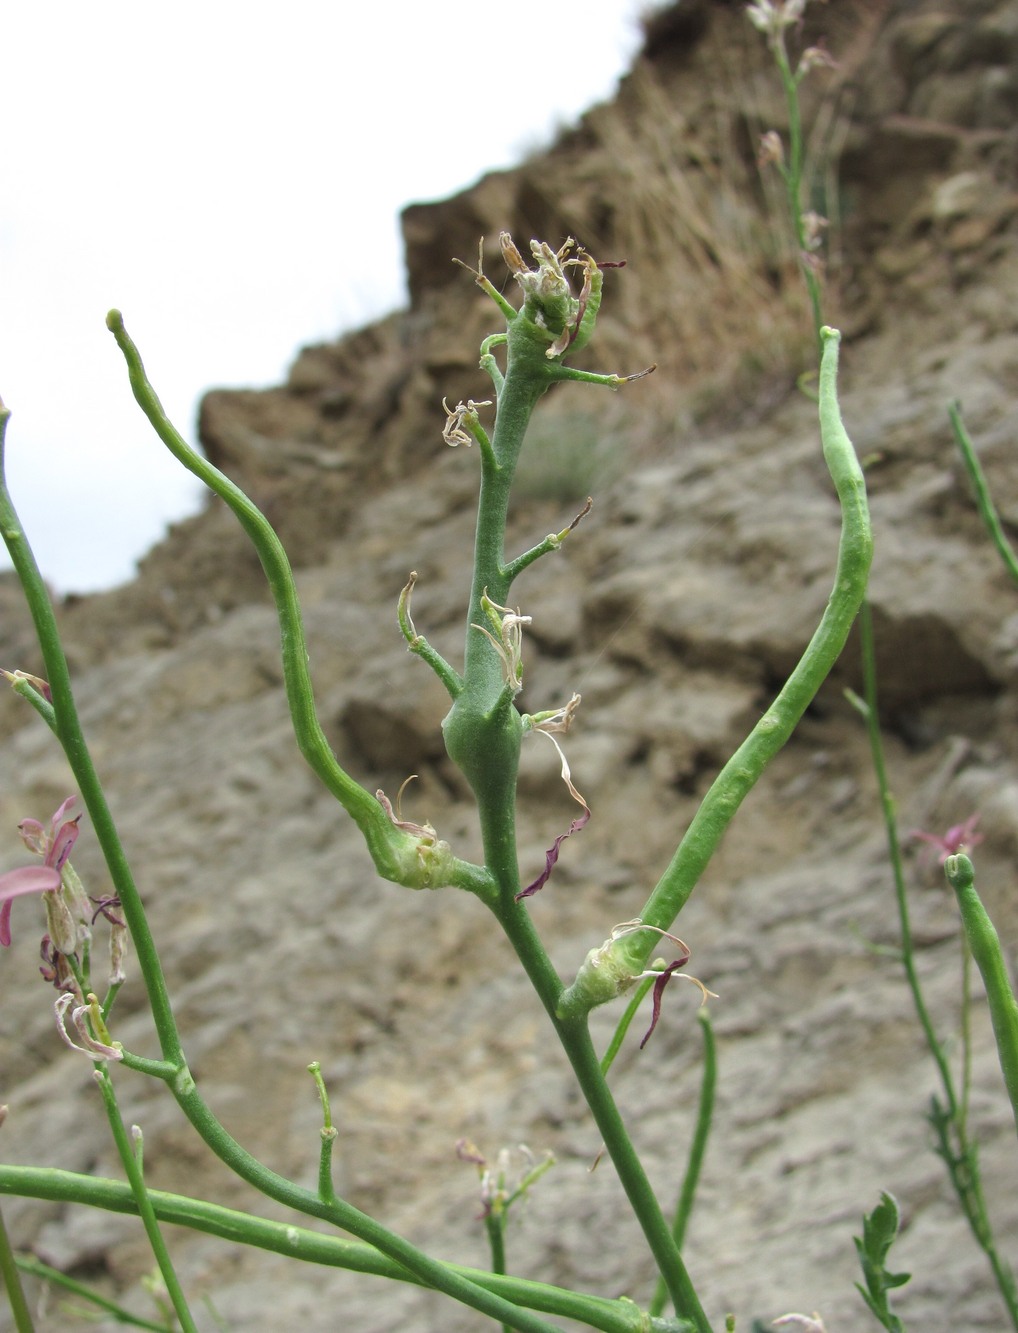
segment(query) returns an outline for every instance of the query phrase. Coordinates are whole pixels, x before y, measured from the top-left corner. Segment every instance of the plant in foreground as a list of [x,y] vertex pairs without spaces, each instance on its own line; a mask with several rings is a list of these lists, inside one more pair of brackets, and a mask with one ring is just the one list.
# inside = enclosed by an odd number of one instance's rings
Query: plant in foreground
[[[601,302],[604,267],[571,240],[557,250],[535,240],[528,264],[506,234],[499,249],[524,298],[518,311],[488,280],[480,263],[473,276],[504,317],[505,329],[482,342],[481,365],[494,384],[495,422],[491,435],[480,422],[481,403],[460,404],[449,413],[444,436],[451,445],[477,443],[480,483],[462,670],[445,660],[418,631],[409,614],[414,574],[399,598],[398,619],[410,650],[434,671],[450,697],[443,729],[446,747],[475,794],[483,848],[482,863],[463,861],[433,827],[403,819],[398,804],[361,786],[338,764],[318,721],[294,580],[283,550],[264,516],[236,486],[189,448],[165,416],[117,311],[107,321],[125,357],[136,398],[167,448],[231,507],[258,551],[277,607],[285,686],[298,746],[312,769],[358,825],[381,877],[412,889],[460,888],[491,910],[526,972],[572,1067],[657,1266],[673,1319],[653,1309],[437,1261],[336,1194],[331,1167],[336,1131],[320,1069],[311,1065],[323,1107],[317,1188],[308,1189],[269,1170],[233,1140],[206,1105],[189,1070],[151,931],[81,729],[50,604],[5,485],[0,485],[0,523],[35,620],[45,663],[46,683],[16,674],[11,680],[62,744],[107,864],[117,898],[99,904],[131,933],[160,1045],[158,1056],[126,1050],[117,1040],[110,1010],[119,972],[101,1004],[92,989],[84,936],[60,951],[75,979],[58,1000],[96,1064],[96,1078],[127,1181],[125,1185],[47,1169],[0,1166],[0,1192],[61,1198],[140,1214],[177,1319],[184,1330],[195,1326],[160,1230],[168,1220],[306,1258],[426,1285],[512,1329],[548,1333],[545,1312],[613,1333],[683,1330],[708,1333],[711,1327],[683,1261],[680,1247],[699,1164],[691,1165],[674,1223],[666,1219],[605,1079],[610,1058],[597,1056],[587,1023],[590,1009],[624,994],[654,987],[654,1028],[665,984],[690,955],[671,927],[740,804],[790,734],[838,656],[863,596],[872,551],[864,483],[836,401],[839,334],[824,327],[819,396],[822,448],[842,507],[842,528],[833,590],[816,631],[785,685],[711,787],[670,863],[639,913],[590,951],[571,983],[562,981],[529,914],[529,897],[548,885],[565,839],[585,827],[592,810],[574,782],[559,739],[574,721],[579,694],[564,707],[528,715],[518,711],[528,616],[510,595],[516,579],[536,560],[559,549],[581,517],[516,556],[507,556],[503,545],[513,478],[531,413],[548,388],[565,383],[615,389],[647,374],[611,375],[575,370],[563,360],[590,340]],[[207,1203],[152,1191],[145,1182],[141,1131],[128,1132],[120,1119],[113,1084],[114,1069],[160,1079],[201,1138],[229,1168],[269,1198],[356,1238],[317,1235]],[[545,734],[560,752],[564,785],[582,811],[548,849],[542,872],[525,886],[517,858],[515,799],[520,747],[529,734]],[[48,830],[32,829],[38,851],[55,863],[67,841],[63,806]],[[649,962],[664,937],[673,939],[684,956],[670,965]]]

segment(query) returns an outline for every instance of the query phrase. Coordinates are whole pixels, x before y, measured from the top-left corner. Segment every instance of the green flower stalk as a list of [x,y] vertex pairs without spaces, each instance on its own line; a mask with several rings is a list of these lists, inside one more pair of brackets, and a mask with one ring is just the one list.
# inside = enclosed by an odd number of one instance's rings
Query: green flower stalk
[[[485,278],[480,260],[474,278],[507,318],[507,332],[493,335],[482,344],[481,366],[492,379],[497,403],[496,426],[491,440],[480,427],[475,403],[456,408],[445,430],[451,444],[476,438],[481,448],[481,481],[462,688],[457,691],[443,728],[447,752],[464,773],[478,798],[484,827],[487,813],[502,808],[510,817],[515,805],[515,789],[524,724],[512,701],[520,687],[521,632],[527,618],[508,609],[509,588],[523,566],[505,561],[504,540],[511,486],[527,426],[536,403],[552,385],[566,381],[594,383],[614,388],[640,376],[595,375],[564,366],[562,356],[587,344],[593,331],[602,295],[603,273],[592,257],[569,240],[557,252],[537,240],[530,244],[537,268],[528,268],[509,235],[499,237],[503,258],[525,295],[519,312]],[[489,827],[488,867],[516,858],[505,839],[510,824],[499,820],[500,830]],[[567,272],[578,267],[583,273],[580,294],[573,293]],[[506,348],[506,373],[499,368],[493,349]],[[449,689],[449,676],[439,673]]]
[[[478,442],[481,478],[462,676],[435,656],[410,622],[404,597],[400,622],[410,648],[430,664],[447,688],[453,704],[442,726],[447,752],[464,774],[476,797],[486,871],[495,885],[489,903],[527,973],[558,1034],[680,1316],[691,1320],[698,1333],[711,1330],[649,1181],[635,1153],[605,1080],[582,1013],[567,1021],[558,1011],[563,985],[527,913],[526,897],[546,882],[564,839],[558,837],[546,857],[545,872],[523,890],[517,858],[515,803],[521,742],[528,731],[564,731],[576,705],[524,718],[514,705],[523,681],[523,633],[529,618],[509,601],[515,578],[539,556],[559,548],[589,506],[566,528],[513,559],[506,559],[504,540],[513,477],[533,408],[551,386],[564,382],[587,383],[615,389],[650,372],[621,376],[580,371],[564,365],[563,357],[590,341],[602,295],[602,268],[570,239],[557,251],[535,240],[530,247],[536,267],[527,266],[508,234],[500,237],[501,253],[524,295],[518,312],[488,281],[480,264],[472,275],[504,315],[507,328],[482,342],[480,364],[494,385],[497,418],[491,436],[481,427],[476,404],[459,405],[449,416],[445,436],[450,443]],[[577,832],[589,819],[589,808],[573,784],[563,757],[563,779],[583,812],[570,824],[569,833]],[[581,273],[580,291],[574,292],[569,279],[572,268]],[[495,356],[504,350],[504,372]]]
[[773,165],[782,175],[800,263],[809,296],[813,325],[822,357],[824,344],[821,313],[821,287],[822,263],[819,252],[822,235],[828,221],[812,211],[802,208],[806,166],[798,88],[803,79],[816,67],[832,67],[834,63],[822,47],[806,48],[793,71],[786,44],[787,31],[801,23],[807,0],[753,0],[745,11],[751,23],[764,34],[775,60],[785,95],[789,138],[787,162],[783,143],[776,131],[768,131],[762,138],[759,160],[761,165]]

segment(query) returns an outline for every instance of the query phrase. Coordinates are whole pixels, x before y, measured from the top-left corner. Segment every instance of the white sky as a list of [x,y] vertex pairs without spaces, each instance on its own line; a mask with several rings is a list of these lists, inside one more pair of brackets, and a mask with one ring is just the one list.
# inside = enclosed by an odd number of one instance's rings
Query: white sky
[[85,591],[125,581],[168,522],[198,508],[198,484],[165,454],[130,395],[124,365],[104,322],[107,309],[119,306],[170,417],[192,441],[198,400],[207,387],[278,384],[300,345],[333,337],[405,303],[397,214],[403,203],[442,197],[470,184],[486,170],[510,166],[593,103],[610,96],[638,46],[639,0],[518,0],[512,7],[475,0],[354,4],[331,0],[289,0],[285,6],[226,0],[101,0],[8,5],[4,16],[0,111],[0,395],[13,414],[7,433],[7,476],[43,574],[61,591]]

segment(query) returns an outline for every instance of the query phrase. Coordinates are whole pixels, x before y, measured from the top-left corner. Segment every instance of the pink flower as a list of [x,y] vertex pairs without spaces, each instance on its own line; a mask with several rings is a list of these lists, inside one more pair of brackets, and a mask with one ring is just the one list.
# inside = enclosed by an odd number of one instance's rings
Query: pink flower
[[933,834],[922,830],[911,830],[908,837],[922,841],[939,848],[938,863],[942,866],[949,857],[974,847],[984,840],[983,835],[974,831],[980,817],[979,813],[971,814],[963,823],[950,827],[944,835]]
[[39,893],[58,889],[61,883],[60,874],[56,869],[45,865],[24,867],[0,875],[0,945],[7,947],[11,942],[10,918],[13,901],[16,897],[31,893]]
[[65,815],[77,798],[70,796],[61,804],[50,819],[48,829],[35,819],[24,819],[18,826],[22,839],[29,850],[43,856],[45,865],[61,870],[77,837],[79,817],[72,820],[64,820]]
[[[7,946],[11,943],[10,919],[13,899],[27,893],[53,893],[46,901],[51,934],[59,951],[66,954],[75,952],[81,925],[88,922],[88,905],[77,881],[67,861],[78,834],[78,819],[64,819],[65,814],[76,798],[72,796],[65,800],[50,819],[48,828],[35,819],[25,819],[18,828],[27,849],[43,857],[43,865],[12,871],[0,877],[0,945]],[[63,885],[66,891],[59,899],[55,892]]]

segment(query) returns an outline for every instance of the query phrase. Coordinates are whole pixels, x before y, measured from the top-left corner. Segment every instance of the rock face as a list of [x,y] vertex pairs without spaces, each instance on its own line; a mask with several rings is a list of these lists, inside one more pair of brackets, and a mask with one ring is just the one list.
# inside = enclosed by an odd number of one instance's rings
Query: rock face
[[[609,281],[590,364],[627,373],[655,360],[659,372],[614,397],[568,385],[540,408],[512,519],[510,551],[563,527],[591,493],[596,507],[561,551],[531,567],[514,590],[532,620],[524,709],[584,695],[569,762],[595,814],[531,909],[563,977],[641,904],[714,775],[795,662],[829,595],[839,523],[811,404],[793,385],[812,357],[805,304],[778,206],[754,164],[759,131],[788,126],[763,42],[737,6],[692,0],[649,21],[645,49],[612,104],[594,109],[549,151],[450,200],[404,213],[412,307],[337,343],[304,349],[284,386],[262,393],[212,392],[201,413],[205,449],[266,510],[298,567],[321,715],[342,763],[369,787],[394,792],[409,772],[408,817],[430,820],[462,856],[479,854],[472,804],[440,747],[444,694],[395,629],[394,602],[410,568],[418,570],[415,621],[447,657],[461,652],[477,459],[442,445],[440,398],[486,398],[476,347],[499,317],[450,258],[475,262],[479,235],[494,279],[496,235],[579,236],[597,257],[629,260]],[[296,754],[282,693],[275,624],[256,559],[218,501],[151,552],[133,585],[61,608],[83,719],[153,920],[193,1073],[230,1132],[277,1171],[313,1183],[320,1112],[305,1066],[318,1058],[334,1098],[339,1191],[437,1255],[486,1264],[475,1177],[453,1149],[465,1135],[489,1155],[519,1142],[558,1158],[509,1232],[511,1270],[645,1303],[653,1275],[609,1165],[589,1171],[600,1144],[545,1020],[494,924],[474,899],[379,884],[360,841]],[[986,539],[951,439],[944,405],[959,396],[1007,530],[1018,525],[1017,5],[986,0],[844,0],[807,10],[805,42],[823,38],[839,65],[803,85],[820,209],[831,218],[828,320],[845,329],[841,405],[870,481],[877,543],[872,588],[888,760],[902,828],[942,829],[980,811],[979,883],[1009,952],[1016,942],[1018,596]],[[883,1188],[898,1196],[905,1221],[892,1266],[914,1273],[897,1304],[906,1325],[932,1333],[1005,1326],[987,1266],[961,1221],[925,1117],[937,1085],[894,954],[899,932],[866,739],[842,687],[860,685],[853,642],[838,671],[741,812],[679,923],[712,1001],[721,1065],[717,1116],[685,1256],[712,1322],[735,1310],[742,1330],[792,1310],[821,1311],[830,1332],[867,1327],[851,1238]],[[58,1045],[37,964],[33,906],[20,902],[2,969],[3,1160],[120,1175],[85,1061]],[[474,1330],[481,1320],[426,1293],[171,1232],[173,1251],[204,1328],[218,1327],[199,1296],[233,1329]],[[673,990],[649,1047],[623,1049],[612,1082],[660,1197],[674,1198],[693,1122],[700,1060],[693,996]],[[137,1223],[111,1215],[6,1199],[4,1215],[18,1244],[145,1309],[139,1283],[152,1261]],[[148,1183],[279,1216],[212,1159],[159,1088],[125,1072],[117,1077],[126,1121],[143,1126]],[[979,982],[971,979],[971,1116],[1002,1251],[1018,1239],[1018,1159]],[[13,695],[0,700],[0,824],[14,865],[18,819],[46,816],[70,790],[67,767],[38,722]],[[958,1051],[961,972],[956,913],[936,871],[910,848],[908,872],[919,968],[937,1029]],[[521,778],[521,858],[526,872],[573,815],[552,752],[533,741]],[[39,669],[17,588],[1,582],[3,666]],[[156,1052],[137,974],[119,999],[115,1035],[137,1053]],[[109,885],[87,828],[74,860],[93,895]],[[85,1327],[52,1303],[39,1328]],[[618,1015],[599,1010],[593,1026],[605,1041]]]

